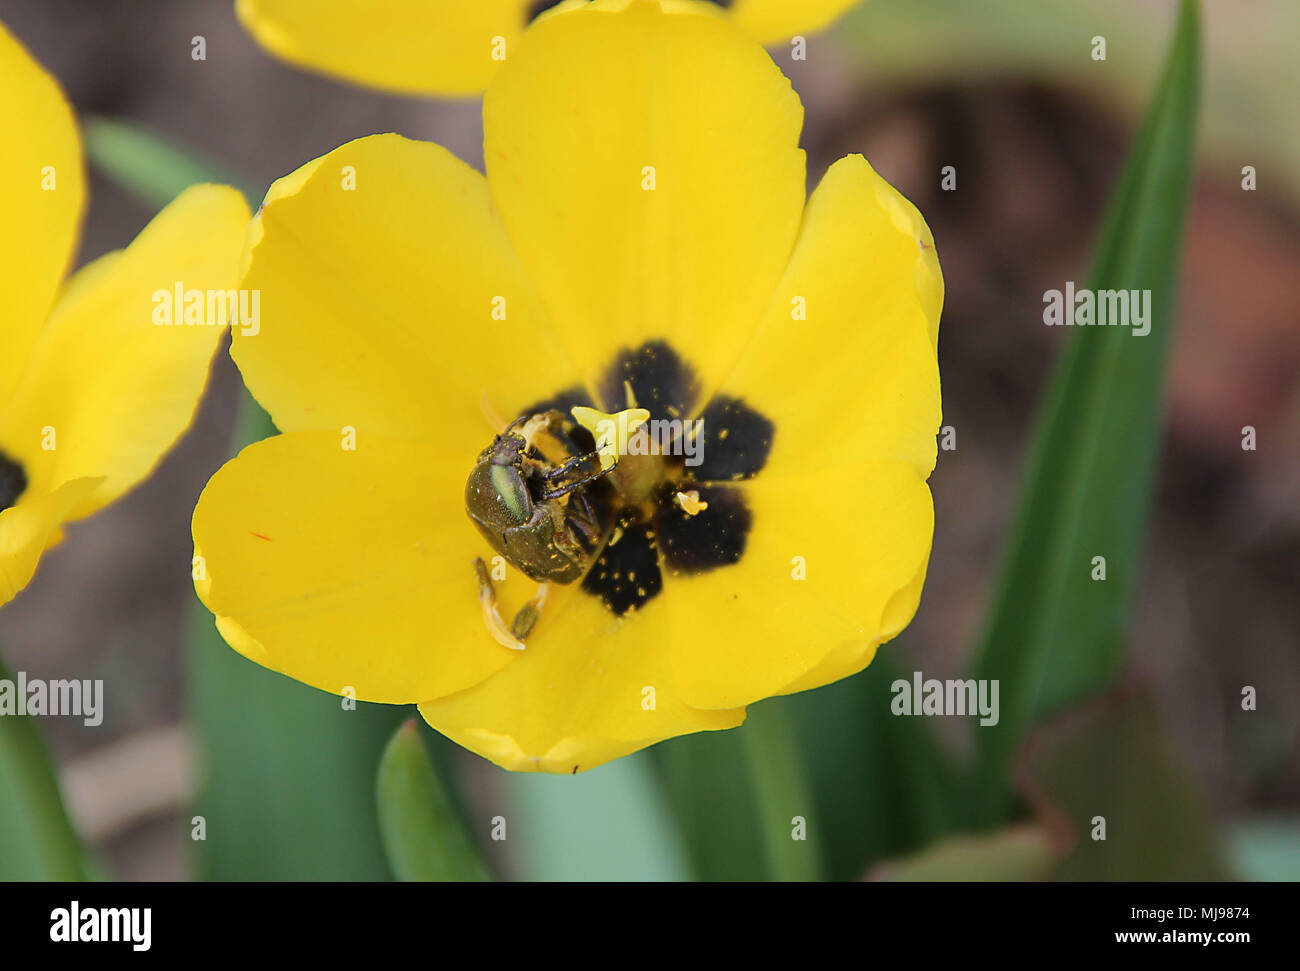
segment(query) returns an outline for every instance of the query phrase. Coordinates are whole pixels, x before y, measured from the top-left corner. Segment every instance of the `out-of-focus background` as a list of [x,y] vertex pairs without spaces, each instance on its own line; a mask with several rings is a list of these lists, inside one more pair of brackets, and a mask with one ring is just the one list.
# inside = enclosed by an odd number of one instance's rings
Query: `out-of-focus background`
[[[772,49],[804,100],[810,187],[844,153],[860,152],[923,211],[933,231],[948,286],[940,340],[945,422],[956,429],[957,449],[942,453],[934,477],[937,534],[925,593],[914,624],[893,646],[902,668],[940,678],[959,676],[979,631],[1020,478],[1032,418],[1067,331],[1041,324],[1043,292],[1084,277],[1099,218],[1158,72],[1175,11],[1167,0],[870,0],[831,32],[810,38],[804,62]],[[1237,857],[1278,876],[1286,861],[1269,835],[1300,820],[1300,311],[1296,296],[1300,265],[1300,11],[1292,0],[1207,0],[1201,148],[1168,384],[1168,429],[1131,642],[1133,679],[1153,688],[1164,728]],[[149,482],[96,518],[70,528],[64,545],[45,558],[33,584],[0,614],[0,640],[9,668],[44,678],[104,678],[106,717],[98,730],[53,717],[40,723],[60,765],[71,809],[110,873],[125,879],[184,879],[193,874],[190,797],[199,776],[186,730],[192,705],[184,643],[193,612],[189,515],[203,484],[229,453],[234,429],[239,376],[223,353],[197,423]],[[387,130],[438,142],[481,169],[480,103],[386,96],[299,72],[264,53],[237,25],[231,0],[0,0],[0,17],[62,84],[81,117],[112,116],[142,123],[205,157],[254,190],[353,137]],[[127,243],[154,213],[93,169],[79,264]],[[485,813],[526,790],[538,814],[558,813],[554,788],[509,780],[471,755],[446,751],[472,804]],[[526,839],[496,851],[507,874],[536,874]],[[590,774],[632,804],[640,782],[617,765]],[[957,752],[969,746],[963,724],[937,726]],[[643,861],[636,875],[675,875],[673,861]],[[1240,694],[1247,684],[1259,690],[1258,710],[1243,719]],[[373,799],[369,778],[339,798]],[[940,169],[955,166],[956,191],[940,189]],[[246,737],[250,755],[283,739]],[[1242,450],[1243,426],[1256,428],[1258,449]],[[1242,167],[1254,166],[1258,189],[1242,190]],[[1097,35],[1107,38],[1106,61],[1090,57]],[[195,36],[206,39],[206,61],[190,58]],[[277,798],[273,779],[261,781],[261,799]]]

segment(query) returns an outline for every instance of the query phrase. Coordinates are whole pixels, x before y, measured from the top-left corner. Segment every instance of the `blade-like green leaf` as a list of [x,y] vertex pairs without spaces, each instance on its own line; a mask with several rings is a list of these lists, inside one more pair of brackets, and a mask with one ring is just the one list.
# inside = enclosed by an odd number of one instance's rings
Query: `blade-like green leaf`
[[241,188],[251,200],[255,197],[247,187],[224,174],[218,164],[200,157],[191,149],[182,149],[164,137],[134,123],[106,117],[95,117],[85,120],[84,135],[87,155],[95,167],[151,208],[162,208],[190,185],[207,182],[225,183]]
[[[1192,174],[1199,82],[1199,16],[1195,2],[1185,0],[1164,72],[1110,206],[1087,285],[1092,290],[1150,291],[1149,333],[1139,337],[1131,327],[1074,327],[1040,417],[1023,492],[992,611],[975,659],[975,677],[1000,680],[1001,719],[978,733],[978,776],[982,806],[989,820],[1000,816],[1008,806],[1006,768],[1031,723],[1109,684],[1121,669],[1126,621],[1138,574],[1160,434],[1161,391],[1172,326],[1179,259]],[[1093,579],[1097,556],[1105,559],[1105,580]]]
[[916,851],[932,841],[969,823],[970,800],[961,788],[961,776],[933,735],[930,719],[893,715],[894,681],[911,678],[906,644],[897,640],[882,647],[869,667],[857,676],[790,698],[800,734],[817,811],[827,874],[833,880],[859,880],[869,866]]
[[[660,745],[655,752],[697,877],[708,880],[747,881],[780,878],[858,880],[870,865],[917,849],[966,822],[969,800],[959,788],[959,777],[922,719],[893,716],[891,684],[899,677],[901,644],[891,644],[860,674],[828,686],[751,708],[749,719],[739,731],[691,735]],[[783,715],[765,710],[779,706],[786,708],[794,732],[765,723]],[[793,816],[805,817],[807,842],[790,840]],[[762,812],[761,792],[778,794]],[[820,848],[820,860],[813,864],[803,853]],[[765,782],[756,779],[755,768],[772,777]],[[740,733],[757,729],[747,742]]]
[[803,752],[790,715],[788,700],[777,698],[749,707],[745,724],[737,732],[753,786],[758,815],[759,829],[770,879],[786,881],[810,881],[820,879],[822,871],[820,843],[821,820],[816,812],[803,763]]
[[[0,881],[37,881],[80,880],[88,878],[81,843],[68,818],[49,754],[34,719],[25,715],[7,714],[0,718]],[[0,663],[0,679],[13,681],[4,667]]]
[[410,719],[399,728],[386,748],[379,764],[376,789],[381,837],[390,865],[399,879],[407,881],[483,881],[488,879],[488,873],[476,849],[465,833],[455,805],[441,783],[420,737],[418,720]]
[[789,712],[790,699],[771,699],[749,708],[745,724],[737,729],[686,736],[661,745],[656,757],[698,879],[722,881],[755,880],[818,880],[824,872],[822,850],[824,817],[819,813],[806,776],[803,747]]
[[673,739],[655,747],[653,754],[690,862],[693,877],[708,881],[757,881],[767,879],[762,832],[754,806],[753,789],[747,765],[741,754],[736,730],[725,732],[705,732]]

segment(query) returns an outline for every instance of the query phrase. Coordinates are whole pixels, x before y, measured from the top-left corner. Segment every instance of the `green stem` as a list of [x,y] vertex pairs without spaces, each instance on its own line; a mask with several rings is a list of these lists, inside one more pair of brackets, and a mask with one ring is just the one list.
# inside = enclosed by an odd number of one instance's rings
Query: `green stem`
[[[87,876],[82,846],[67,814],[49,753],[32,716],[0,715],[0,881],[33,881],[84,880]],[[4,665],[0,660],[0,680],[13,681]]]
[[772,699],[750,708],[744,725],[739,731],[743,754],[752,783],[761,839],[771,879],[782,881],[815,881],[821,878],[821,857],[812,795],[806,779],[795,734],[783,699]]

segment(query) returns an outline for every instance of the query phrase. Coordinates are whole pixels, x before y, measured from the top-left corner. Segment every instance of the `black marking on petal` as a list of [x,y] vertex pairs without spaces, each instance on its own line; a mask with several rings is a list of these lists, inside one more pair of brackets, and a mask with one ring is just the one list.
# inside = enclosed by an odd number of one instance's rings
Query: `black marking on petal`
[[740,399],[718,394],[703,411],[699,445],[701,464],[689,469],[694,479],[701,481],[722,481],[752,478],[764,467],[769,454],[775,432],[774,423]]
[[558,5],[563,0],[535,0],[526,8],[524,24],[530,24],[539,16],[543,13]]
[[[559,5],[562,0],[533,0],[526,10],[524,24],[530,24],[543,13]],[[730,9],[733,0],[708,0],[723,9]]]
[[687,514],[672,498],[677,487],[670,484],[665,486],[656,510],[655,523],[659,548],[666,566],[671,573],[696,573],[739,562],[744,553],[748,534],[752,525],[752,516],[740,489],[719,485],[702,485],[698,487],[699,499],[708,503],[708,507],[693,516]]
[[607,608],[617,615],[622,616],[642,606],[662,590],[662,578],[656,552],[653,528],[646,522],[625,527],[617,542],[607,545],[582,582],[582,590],[599,597]]
[[585,389],[580,386],[576,386],[564,390],[520,410],[519,415],[524,416],[529,416],[553,409],[559,410],[567,416],[573,406],[592,406],[592,402]]
[[668,343],[661,339],[644,343],[636,349],[622,349],[597,388],[607,411],[618,411],[628,407],[624,382],[630,383],[638,407],[648,409],[653,417],[667,419],[686,418],[700,391],[694,372]]
[[15,504],[27,487],[28,481],[23,466],[0,451],[0,511],[10,508]]

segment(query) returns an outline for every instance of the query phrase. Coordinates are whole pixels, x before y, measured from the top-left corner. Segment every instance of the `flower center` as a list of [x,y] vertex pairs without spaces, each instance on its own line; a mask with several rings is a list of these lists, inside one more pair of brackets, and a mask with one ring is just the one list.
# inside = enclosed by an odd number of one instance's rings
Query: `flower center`
[[581,590],[598,598],[620,617],[642,607],[662,590],[664,574],[686,576],[736,564],[742,559],[753,518],[741,482],[758,474],[766,461],[776,428],[770,420],[740,399],[717,395],[700,410],[701,389],[693,371],[665,341],[652,341],[618,354],[595,389],[604,407],[628,407],[628,411],[612,414],[596,411],[584,389],[571,389],[523,411],[526,415],[556,409],[568,415],[575,406],[581,447],[599,452],[596,422],[640,411],[648,416],[622,448],[615,467],[591,487],[586,496],[598,513],[605,539],[581,582]]

